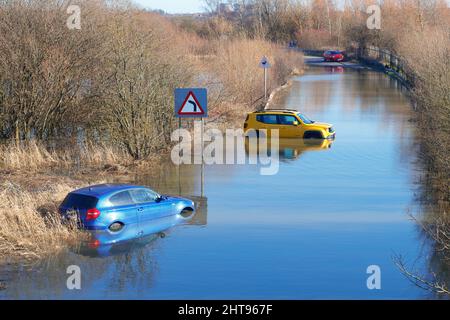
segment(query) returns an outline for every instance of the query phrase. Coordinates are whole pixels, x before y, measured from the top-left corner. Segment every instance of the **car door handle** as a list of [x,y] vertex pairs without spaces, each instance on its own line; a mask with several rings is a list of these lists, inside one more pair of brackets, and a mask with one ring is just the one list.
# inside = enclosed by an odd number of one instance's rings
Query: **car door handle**
[[138,212],[143,212],[144,210],[144,208],[138,208]]

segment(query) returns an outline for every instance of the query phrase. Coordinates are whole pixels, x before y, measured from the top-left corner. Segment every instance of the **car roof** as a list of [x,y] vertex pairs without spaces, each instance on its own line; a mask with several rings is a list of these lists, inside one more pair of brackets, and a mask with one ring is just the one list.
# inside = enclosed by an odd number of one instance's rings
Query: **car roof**
[[100,197],[109,195],[114,193],[118,191],[122,191],[134,189],[139,188],[146,188],[146,187],[134,185],[122,184],[98,184],[100,185],[95,185],[76,190],[70,193],[75,194],[80,194],[89,196]]
[[265,113],[274,114],[296,114],[300,112],[296,110],[284,109],[267,109],[269,110],[258,111],[252,112],[255,114],[267,114]]

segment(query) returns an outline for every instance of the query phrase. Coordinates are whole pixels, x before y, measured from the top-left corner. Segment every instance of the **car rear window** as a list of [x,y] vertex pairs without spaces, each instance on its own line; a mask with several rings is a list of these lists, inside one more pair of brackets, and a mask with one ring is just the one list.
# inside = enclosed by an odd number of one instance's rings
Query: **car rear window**
[[62,207],[68,208],[79,209],[90,209],[95,208],[98,202],[98,200],[96,197],[78,194],[76,194],[70,193],[65,199],[62,204]]
[[278,124],[278,122],[277,115],[272,115],[268,114],[270,115],[258,115],[257,117],[257,121],[260,122],[267,124]]

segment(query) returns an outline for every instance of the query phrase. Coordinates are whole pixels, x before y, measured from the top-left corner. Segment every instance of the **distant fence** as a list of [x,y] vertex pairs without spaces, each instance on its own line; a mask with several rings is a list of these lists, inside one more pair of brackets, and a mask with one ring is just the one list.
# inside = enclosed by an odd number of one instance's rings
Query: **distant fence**
[[373,46],[369,46],[364,48],[355,48],[351,50],[354,58],[365,63],[366,64],[378,69],[381,69],[393,76],[403,83],[408,88],[412,87],[414,82],[414,78],[413,74],[409,69],[405,60],[398,56],[388,50],[383,49]]

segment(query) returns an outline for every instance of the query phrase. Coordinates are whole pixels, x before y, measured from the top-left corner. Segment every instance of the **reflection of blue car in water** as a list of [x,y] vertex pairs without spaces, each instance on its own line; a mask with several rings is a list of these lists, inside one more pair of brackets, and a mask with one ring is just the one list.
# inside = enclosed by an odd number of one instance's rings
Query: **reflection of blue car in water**
[[100,244],[110,244],[160,232],[189,219],[194,214],[195,208],[194,202],[187,199],[176,197],[162,196],[148,188],[138,186],[105,184],[85,188],[71,192],[60,206],[60,212],[66,219],[74,214],[84,229],[91,230]]
[[176,225],[182,224],[190,220],[186,218],[176,215],[159,219],[153,222],[148,222],[139,225],[137,224],[130,225],[124,228],[122,232],[112,232],[109,230],[91,231],[91,236],[89,240],[76,247],[76,252],[85,256],[100,257],[106,257],[114,255],[118,255],[132,251],[132,250],[144,247],[152,243],[159,238],[164,238],[166,233],[160,232],[166,230]]

